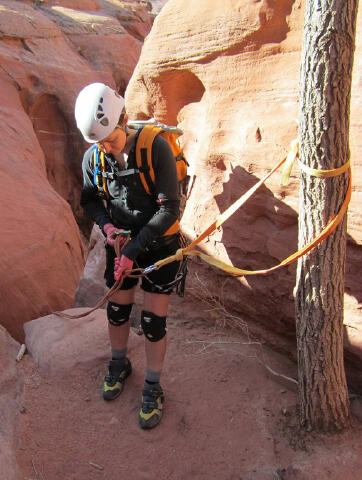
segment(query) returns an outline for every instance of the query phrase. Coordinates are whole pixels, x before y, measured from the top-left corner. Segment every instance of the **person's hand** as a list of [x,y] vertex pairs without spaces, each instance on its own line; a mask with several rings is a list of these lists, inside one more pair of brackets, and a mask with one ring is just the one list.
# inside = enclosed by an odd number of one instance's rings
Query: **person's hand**
[[132,270],[133,266],[133,261],[124,255],[123,254],[120,258],[116,257],[115,259],[114,274],[114,278],[117,282],[123,274],[127,271],[128,271]]
[[113,224],[109,223],[108,223],[104,225],[103,230],[107,237],[106,240],[108,245],[115,247],[114,246],[116,237],[116,233],[118,230]]

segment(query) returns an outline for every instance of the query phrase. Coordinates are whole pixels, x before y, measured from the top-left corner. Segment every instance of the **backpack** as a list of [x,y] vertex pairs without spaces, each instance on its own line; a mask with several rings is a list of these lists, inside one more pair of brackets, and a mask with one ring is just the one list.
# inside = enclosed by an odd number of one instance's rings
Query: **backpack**
[[[188,163],[179,144],[178,139],[183,133],[179,128],[165,125],[152,121],[139,121],[129,122],[128,127],[139,131],[136,138],[136,159],[137,169],[124,170],[118,173],[119,177],[132,174],[139,174],[142,185],[147,194],[152,195],[154,191],[155,183],[155,176],[152,161],[152,147],[154,139],[157,135],[161,135],[168,143],[173,153],[175,159],[179,185],[180,209],[179,219],[181,218],[185,208],[190,177],[187,173]],[[95,144],[93,153],[94,175],[94,183],[97,187],[98,191],[102,198],[107,199],[109,196],[107,185],[107,178],[113,175],[106,171],[106,167],[104,154]],[[169,235],[178,231],[179,227],[179,221],[176,221],[164,235]]]

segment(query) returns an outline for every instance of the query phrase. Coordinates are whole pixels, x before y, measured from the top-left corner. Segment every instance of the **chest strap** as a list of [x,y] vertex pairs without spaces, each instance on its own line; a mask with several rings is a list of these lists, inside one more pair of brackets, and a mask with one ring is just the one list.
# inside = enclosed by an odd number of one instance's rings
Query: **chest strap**
[[139,170],[137,169],[128,169],[126,170],[117,171],[113,170],[112,172],[108,172],[106,171],[102,172],[102,177],[108,179],[113,180],[116,178],[120,178],[131,175],[138,174],[139,174]]

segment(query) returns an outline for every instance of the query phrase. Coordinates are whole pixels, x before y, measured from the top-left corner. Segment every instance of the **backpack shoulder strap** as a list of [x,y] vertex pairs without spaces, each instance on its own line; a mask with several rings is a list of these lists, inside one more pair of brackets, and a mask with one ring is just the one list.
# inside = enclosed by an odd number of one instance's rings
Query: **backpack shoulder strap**
[[104,175],[102,175],[106,172],[105,159],[104,152],[99,150],[98,146],[93,146],[93,156],[94,178],[94,183],[97,187],[99,192],[104,195],[108,198],[109,194],[107,185],[107,181]]
[[146,125],[141,131],[137,140],[136,147],[136,160],[137,166],[140,172],[140,178],[146,192],[151,195],[153,191],[155,183],[155,176],[152,161],[152,148],[153,142],[156,136],[164,130],[159,127],[151,125]]

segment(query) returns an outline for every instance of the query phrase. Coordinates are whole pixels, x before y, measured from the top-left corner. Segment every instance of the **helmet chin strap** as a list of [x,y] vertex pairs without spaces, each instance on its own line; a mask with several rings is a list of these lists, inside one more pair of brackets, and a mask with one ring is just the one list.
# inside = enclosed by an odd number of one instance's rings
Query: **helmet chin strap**
[[129,130],[126,125],[124,128],[124,131],[126,135],[126,142],[121,152],[122,153],[126,153],[128,156],[129,151],[130,151],[134,143],[134,139],[135,135],[131,132]]
[[117,128],[124,131],[125,132],[127,139],[130,135],[129,129],[127,124],[124,126],[119,124],[114,128]]

